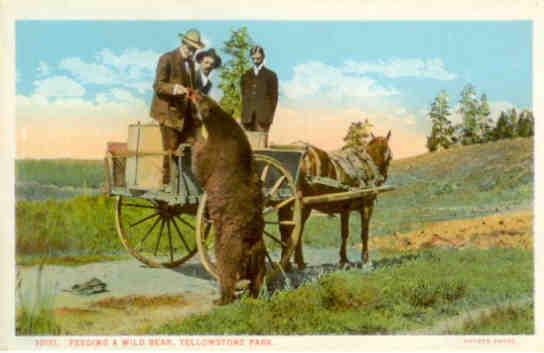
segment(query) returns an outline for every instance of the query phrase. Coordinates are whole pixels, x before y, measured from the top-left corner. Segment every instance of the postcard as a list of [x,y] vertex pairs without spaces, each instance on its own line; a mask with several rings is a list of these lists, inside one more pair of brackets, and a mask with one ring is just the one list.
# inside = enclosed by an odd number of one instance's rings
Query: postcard
[[9,349],[101,349],[283,351],[452,350],[542,350],[538,280],[541,274],[538,176],[540,145],[535,143],[544,96],[542,2],[406,2],[398,3],[322,2],[265,4],[174,2],[110,2],[64,4],[57,0],[38,5],[11,2],[3,5],[2,143],[3,257],[2,269],[7,285],[1,343]]

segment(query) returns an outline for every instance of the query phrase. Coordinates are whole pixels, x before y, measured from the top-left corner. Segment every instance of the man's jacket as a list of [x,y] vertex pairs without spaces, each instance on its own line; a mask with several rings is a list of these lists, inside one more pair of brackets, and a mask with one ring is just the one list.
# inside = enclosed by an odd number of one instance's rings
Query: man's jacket
[[161,56],[158,63],[157,67],[155,80],[153,86],[154,93],[152,101],[150,113],[151,117],[160,123],[177,129],[182,131],[184,119],[191,115],[191,107],[185,95],[173,95],[174,85],[179,84],[189,88],[195,88],[195,72],[193,60],[189,61],[189,69],[188,71],[184,62],[178,48]]
[[256,77],[253,68],[247,71],[242,77],[241,81],[242,103],[242,123],[251,123],[254,114],[256,121],[263,125],[271,125],[278,100],[278,82],[276,74],[274,72],[263,66]]

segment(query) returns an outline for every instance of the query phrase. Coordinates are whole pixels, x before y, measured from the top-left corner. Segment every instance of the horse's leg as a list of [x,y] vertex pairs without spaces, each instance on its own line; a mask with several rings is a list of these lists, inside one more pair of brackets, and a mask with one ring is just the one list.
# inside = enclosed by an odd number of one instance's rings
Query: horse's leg
[[341,234],[340,259],[340,265],[344,265],[349,263],[346,252],[347,242],[347,241],[349,237],[349,223],[350,211],[343,211],[340,213],[341,227]]
[[[295,254],[300,254],[295,256],[295,260],[299,268],[301,263],[304,261],[298,259],[302,259],[302,251],[299,249],[301,242],[303,232],[304,224],[309,215],[309,211],[307,211],[308,215],[303,209],[301,220],[302,220],[300,235],[298,242],[295,245]],[[279,228],[281,235],[281,239],[283,243],[289,243],[293,226],[287,225],[280,225]],[[293,210],[289,207],[284,207],[278,210],[278,215],[279,221],[292,220],[293,216]],[[287,271],[291,271],[292,267],[290,258],[285,269]],[[285,254],[285,249],[282,247],[282,260]]]
[[360,211],[361,221],[361,234],[362,248],[361,259],[363,264],[367,264],[369,259],[368,246],[369,228],[370,220],[372,215],[374,204],[374,199],[366,202],[365,203]]
[[305,224],[310,215],[311,211],[311,208],[307,207],[302,209],[300,235],[297,243],[295,249],[295,256],[294,254],[295,262],[299,270],[303,270],[306,266],[303,256],[303,247],[302,249],[303,243],[303,233]]

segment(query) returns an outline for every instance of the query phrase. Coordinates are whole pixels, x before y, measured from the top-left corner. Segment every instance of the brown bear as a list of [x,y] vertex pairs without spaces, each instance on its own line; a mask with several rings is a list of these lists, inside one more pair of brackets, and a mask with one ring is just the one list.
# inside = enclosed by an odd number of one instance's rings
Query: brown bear
[[207,139],[199,138],[193,146],[192,165],[195,176],[208,195],[208,208],[209,216],[215,228],[215,251],[221,298],[215,302],[222,305],[233,302],[237,280],[248,279],[250,293],[254,298],[258,295],[264,279],[266,250],[263,239],[264,220],[262,214],[263,198],[260,180],[254,166],[251,148],[246,135],[236,121],[228,114],[212,99],[195,92],[190,92],[189,96],[195,105],[208,134]]

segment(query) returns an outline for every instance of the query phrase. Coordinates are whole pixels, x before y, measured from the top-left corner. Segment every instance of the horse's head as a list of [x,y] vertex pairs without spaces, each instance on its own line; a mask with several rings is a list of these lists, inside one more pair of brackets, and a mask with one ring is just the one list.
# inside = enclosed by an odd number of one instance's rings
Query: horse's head
[[377,167],[380,173],[384,178],[384,183],[387,179],[388,175],[388,171],[389,165],[393,157],[391,150],[389,146],[389,142],[391,135],[391,131],[389,131],[386,137],[379,136],[377,137],[371,133],[371,139],[367,146],[367,152],[373,160]]

